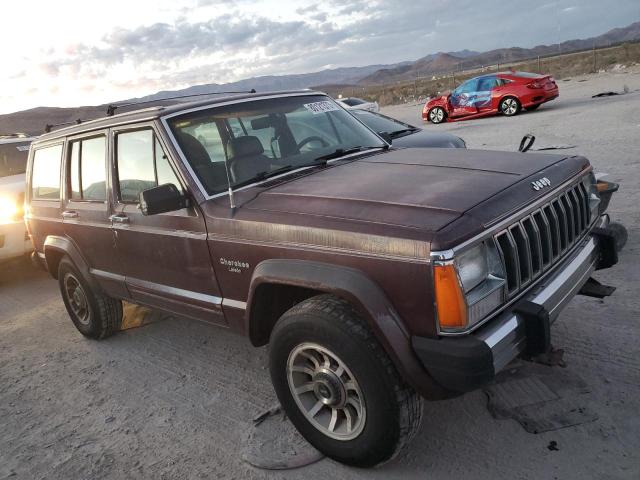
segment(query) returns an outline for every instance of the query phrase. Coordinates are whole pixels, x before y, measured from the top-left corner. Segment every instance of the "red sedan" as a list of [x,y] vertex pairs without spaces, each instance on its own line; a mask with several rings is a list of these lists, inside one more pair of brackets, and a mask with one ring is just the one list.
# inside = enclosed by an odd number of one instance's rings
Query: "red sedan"
[[423,108],[422,117],[424,121],[430,121],[437,124],[446,121],[456,121],[493,115],[501,113],[507,116],[513,116],[520,112],[522,108],[529,110],[534,110],[542,104],[558,97],[560,91],[552,76],[513,71],[479,76],[464,82],[453,91],[428,101]]

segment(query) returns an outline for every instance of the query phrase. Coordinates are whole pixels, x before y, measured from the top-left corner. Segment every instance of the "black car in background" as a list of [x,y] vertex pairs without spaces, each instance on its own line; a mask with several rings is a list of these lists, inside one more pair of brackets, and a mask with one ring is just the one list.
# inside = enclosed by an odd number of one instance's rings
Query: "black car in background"
[[350,113],[375,132],[392,141],[393,146],[397,147],[430,148],[467,148],[464,140],[457,136],[448,133],[440,132],[428,132],[420,128],[400,121],[382,114],[364,110],[349,110]]

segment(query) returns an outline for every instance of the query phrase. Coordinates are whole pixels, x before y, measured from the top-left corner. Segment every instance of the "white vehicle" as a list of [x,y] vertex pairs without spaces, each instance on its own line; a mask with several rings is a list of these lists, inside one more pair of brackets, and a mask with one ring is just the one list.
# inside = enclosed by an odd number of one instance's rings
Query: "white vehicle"
[[366,110],[375,112],[379,112],[379,106],[377,102],[369,102],[365,100],[359,98],[353,97],[347,97],[345,98],[340,98],[336,99],[344,108],[349,109],[353,109]]
[[25,226],[23,206],[25,195],[26,181],[25,174],[30,143],[34,140],[21,133],[16,135],[0,136],[0,262],[29,253],[33,248]]

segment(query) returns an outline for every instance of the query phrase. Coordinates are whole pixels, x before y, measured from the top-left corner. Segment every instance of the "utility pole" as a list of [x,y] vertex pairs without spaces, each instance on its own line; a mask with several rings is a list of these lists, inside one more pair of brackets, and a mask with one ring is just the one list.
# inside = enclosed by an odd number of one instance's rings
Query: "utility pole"
[[538,54],[537,58],[538,72],[540,74],[542,73],[541,68],[541,64],[540,57]]
[[597,71],[597,55],[596,50],[595,41],[594,39],[593,48],[593,72],[596,73]]

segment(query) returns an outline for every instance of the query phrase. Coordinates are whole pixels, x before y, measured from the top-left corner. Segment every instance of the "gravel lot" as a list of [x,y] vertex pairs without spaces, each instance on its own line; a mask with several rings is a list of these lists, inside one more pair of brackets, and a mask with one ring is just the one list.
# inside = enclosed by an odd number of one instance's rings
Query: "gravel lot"
[[[566,152],[588,155],[598,171],[608,172],[610,179],[623,185],[609,207],[612,217],[625,223],[631,236],[618,266],[596,275],[601,281],[618,287],[614,296],[604,301],[583,297],[575,298],[552,328],[554,346],[565,349],[566,368],[554,367],[551,371],[581,379],[588,386],[579,406],[598,414],[595,421],[544,433],[530,435],[514,420],[493,418],[487,408],[487,397],[480,391],[453,400],[427,404],[424,425],[405,458],[369,472],[345,467],[326,459],[301,469],[277,472],[255,469],[240,458],[254,418],[276,402],[268,377],[265,349],[253,349],[246,340],[222,330],[180,319],[166,318],[141,328],[124,331],[101,343],[84,339],[69,321],[55,282],[23,261],[0,266],[0,478],[172,478],[347,478],[491,478],[564,479],[569,478],[640,479],[640,301],[639,297],[640,195],[640,90],[640,69],[624,71],[560,81],[561,98],[535,111],[509,119],[499,117],[424,128],[450,131],[465,138],[470,148],[514,150],[525,132],[538,136],[536,146],[577,145]],[[384,112],[420,126],[420,105],[388,107]],[[623,90],[627,84],[630,94],[593,100],[590,95],[606,90]]]

